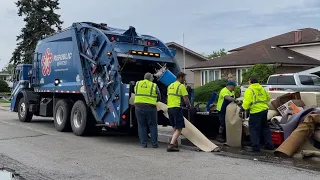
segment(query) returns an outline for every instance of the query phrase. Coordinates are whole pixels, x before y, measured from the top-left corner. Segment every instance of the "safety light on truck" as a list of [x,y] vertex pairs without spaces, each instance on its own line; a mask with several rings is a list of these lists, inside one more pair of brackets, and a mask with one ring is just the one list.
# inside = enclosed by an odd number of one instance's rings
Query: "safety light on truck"
[[129,52],[134,55],[141,55],[155,57],[160,57],[160,54],[159,53],[145,52],[132,50]]
[[107,55],[110,56],[111,56],[112,53],[111,52],[107,52]]
[[55,86],[59,85],[60,81],[60,79],[55,79],[54,84]]

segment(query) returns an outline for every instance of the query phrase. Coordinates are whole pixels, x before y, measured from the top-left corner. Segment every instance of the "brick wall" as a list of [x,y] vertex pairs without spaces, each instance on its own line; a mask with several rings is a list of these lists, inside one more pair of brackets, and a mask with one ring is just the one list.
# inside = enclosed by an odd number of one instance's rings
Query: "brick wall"
[[221,79],[229,79],[235,81],[236,81],[236,69],[234,68],[228,68],[224,69],[221,69]]

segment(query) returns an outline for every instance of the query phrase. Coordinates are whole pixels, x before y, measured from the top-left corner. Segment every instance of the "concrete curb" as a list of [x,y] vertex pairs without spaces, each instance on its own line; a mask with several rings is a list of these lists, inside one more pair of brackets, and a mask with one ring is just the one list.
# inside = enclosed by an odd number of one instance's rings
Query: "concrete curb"
[[[172,134],[172,127],[168,126],[164,127],[162,126],[158,126],[158,141],[164,143],[169,144],[171,140]],[[187,140],[182,134],[178,139],[178,143],[182,145],[185,140]]]
[[5,111],[10,111],[10,107],[6,107],[0,106],[0,110]]

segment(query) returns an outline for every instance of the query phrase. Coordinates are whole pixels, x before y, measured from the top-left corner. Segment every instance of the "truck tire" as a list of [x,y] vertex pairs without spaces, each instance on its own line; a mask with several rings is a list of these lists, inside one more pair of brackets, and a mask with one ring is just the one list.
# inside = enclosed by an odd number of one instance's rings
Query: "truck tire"
[[88,135],[93,132],[95,128],[94,119],[93,120],[91,116],[90,118],[90,113],[91,113],[88,109],[86,105],[82,100],[78,100],[73,106],[71,112],[71,125],[73,133],[78,136],[84,136]]
[[60,99],[56,104],[54,110],[54,123],[56,130],[62,132],[66,132],[71,130],[70,118],[71,110],[71,106],[69,101],[68,100]]
[[22,97],[19,102],[18,107],[18,116],[20,121],[23,122],[30,122],[32,119],[33,115],[32,113],[28,111],[27,104],[25,101],[25,99],[26,98]]

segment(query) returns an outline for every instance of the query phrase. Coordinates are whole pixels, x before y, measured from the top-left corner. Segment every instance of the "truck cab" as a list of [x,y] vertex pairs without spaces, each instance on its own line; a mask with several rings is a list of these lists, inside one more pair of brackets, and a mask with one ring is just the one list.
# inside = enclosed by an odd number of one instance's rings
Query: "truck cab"
[[20,81],[28,81],[30,80],[29,75],[28,76],[30,70],[32,69],[32,65],[30,64],[21,64],[17,65],[15,69],[13,69],[11,73],[12,77],[11,77],[12,79],[11,80],[13,84],[12,89],[14,90],[17,86]]
[[29,88],[30,80],[30,78],[29,73],[32,68],[32,64],[18,64],[15,69],[12,70],[11,74],[12,74],[11,78],[12,86],[11,101],[12,101],[10,109],[12,110],[10,111],[17,111],[16,102],[17,97],[16,95],[24,89]]

